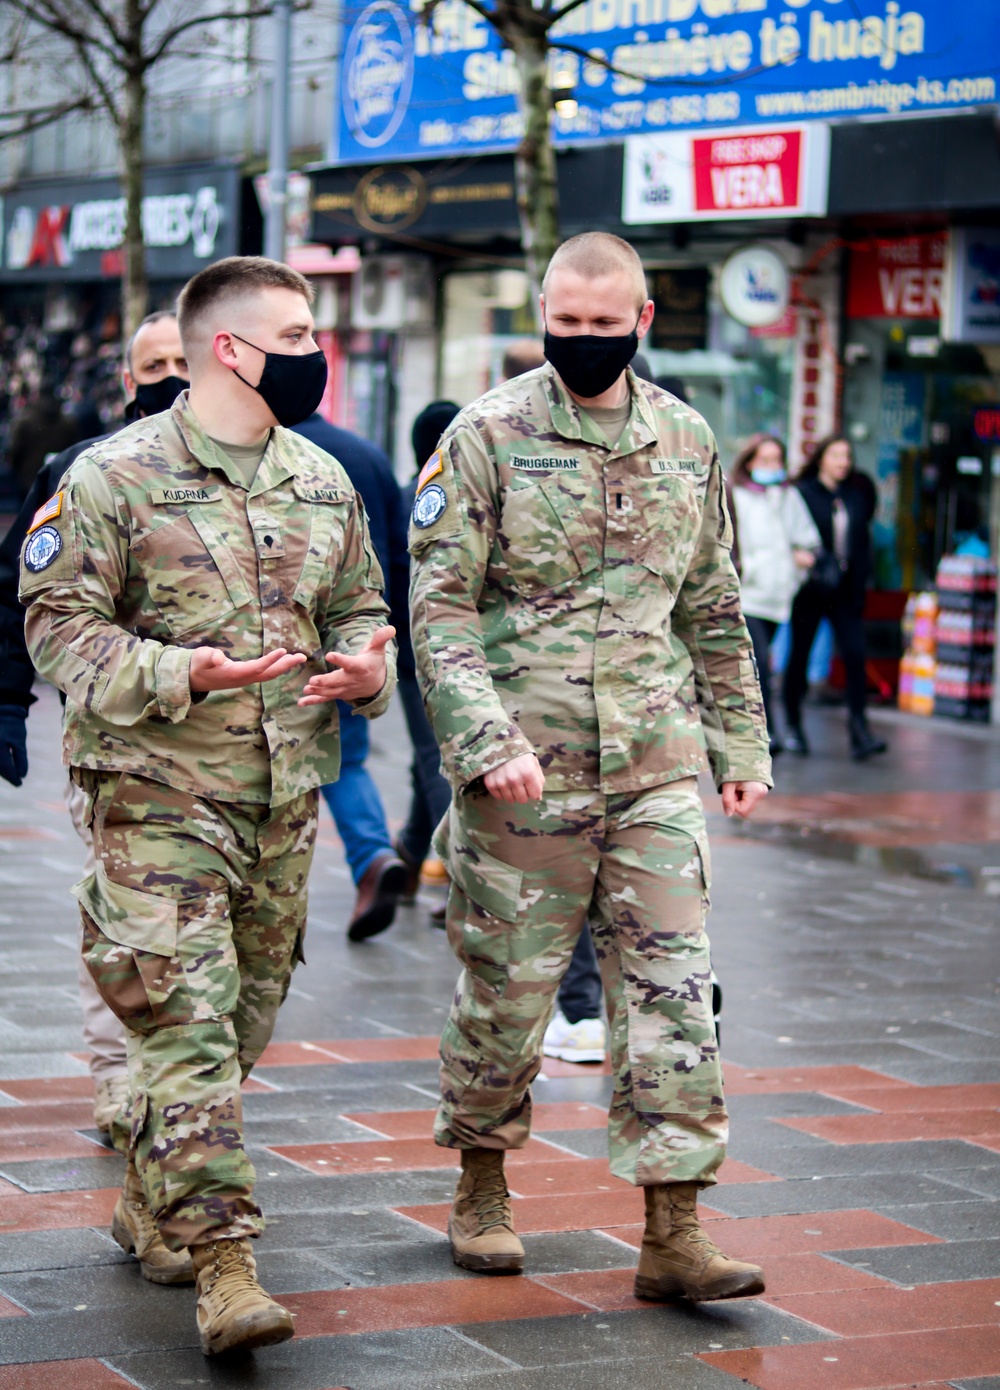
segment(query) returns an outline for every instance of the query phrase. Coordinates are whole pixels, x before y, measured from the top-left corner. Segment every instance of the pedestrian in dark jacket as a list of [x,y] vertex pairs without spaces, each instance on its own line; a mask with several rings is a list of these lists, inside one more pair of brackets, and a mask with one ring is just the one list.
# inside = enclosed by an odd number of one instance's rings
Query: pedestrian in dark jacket
[[855,471],[853,448],[848,438],[837,435],[822,440],[815,448],[796,483],[820,534],[823,550],[806,583],[795,598],[791,616],[791,647],[785,674],[786,749],[804,756],[810,751],[802,724],[801,708],[807,689],[808,657],[821,619],[828,617],[847,678],[848,729],[852,756],[859,761],[886,750],[887,744],[873,733],[866,718],[866,685],[863,610],[871,566],[869,528],[875,509],[876,493],[870,478]]

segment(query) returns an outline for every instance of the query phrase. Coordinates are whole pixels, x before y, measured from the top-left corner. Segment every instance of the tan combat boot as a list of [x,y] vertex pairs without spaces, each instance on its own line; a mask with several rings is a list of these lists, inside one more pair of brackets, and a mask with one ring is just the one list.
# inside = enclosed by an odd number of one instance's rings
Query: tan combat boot
[[448,1230],[453,1260],[458,1265],[467,1269],[490,1273],[520,1273],[524,1265],[524,1248],[514,1231],[510,1199],[504,1175],[504,1153],[500,1150],[476,1148],[462,1151],[462,1170],[450,1216]]
[[93,1113],[95,1127],[102,1133],[111,1137],[113,1124],[120,1111],[127,1106],[129,1098],[129,1084],[127,1074],[113,1074],[96,1083]]
[[293,1317],[287,1310],[268,1296],[257,1281],[256,1268],[249,1238],[237,1239],[222,1239],[193,1247],[190,1251],[197,1277],[197,1320],[203,1353],[208,1356],[236,1348],[251,1349],[285,1341],[294,1335]]
[[683,1295],[694,1301],[707,1301],[761,1294],[765,1287],[763,1272],[759,1267],[729,1259],[711,1241],[698,1222],[696,1206],[699,1184],[675,1182],[645,1187],[646,1224],[634,1287],[635,1297],[651,1299],[667,1299]]
[[111,1229],[112,1236],[126,1253],[134,1254],[140,1262],[143,1277],[152,1282],[162,1284],[194,1283],[195,1276],[191,1258],[187,1251],[173,1252],[165,1245],[149,1207],[133,1159],[128,1159],[124,1183],[113,1214]]

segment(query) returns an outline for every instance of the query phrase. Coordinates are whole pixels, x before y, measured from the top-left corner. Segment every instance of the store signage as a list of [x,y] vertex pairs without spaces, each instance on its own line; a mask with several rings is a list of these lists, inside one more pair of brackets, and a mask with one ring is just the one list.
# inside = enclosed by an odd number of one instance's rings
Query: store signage
[[942,316],[942,337],[952,341],[986,344],[1000,343],[1000,228],[952,228],[945,280],[944,309]]
[[[4,280],[86,279],[119,274],[126,219],[126,200],[121,196],[117,179],[21,186],[6,197],[2,232],[0,272]],[[151,172],[146,181],[148,190],[142,201],[141,222],[151,277],[188,275],[206,262],[237,251],[238,172],[226,165]]]
[[749,327],[763,327],[778,323],[786,313],[790,298],[790,276],[785,262],[774,249],[764,246],[747,246],[734,251],[726,260],[720,273],[719,288],[724,308],[739,323]]
[[625,141],[625,154],[622,221],[630,225],[703,219],[714,220],[821,215],[826,211],[830,138],[828,125],[723,130],[708,136],[669,134],[632,137]]
[[848,271],[847,317],[854,318],[938,319],[941,315],[943,279],[948,233],[935,234],[878,240],[851,248]]
[[437,170],[433,179],[409,165],[381,165],[365,170],[350,168],[326,171],[315,176],[312,234],[313,240],[337,241],[347,232],[361,230],[391,236],[413,230],[422,235],[446,235],[458,230],[517,231],[513,162],[509,156],[500,156],[469,166]]
[[[550,30],[549,86],[573,91],[576,110],[553,118],[554,139],[563,145],[680,130],[956,110],[997,101],[997,78],[991,56],[1000,44],[1000,9],[995,0],[963,0],[959,25],[954,0],[584,0]],[[517,61],[481,8],[456,0],[409,0],[409,5],[355,0],[344,13],[345,43],[330,162],[408,159],[514,148],[522,137]]]

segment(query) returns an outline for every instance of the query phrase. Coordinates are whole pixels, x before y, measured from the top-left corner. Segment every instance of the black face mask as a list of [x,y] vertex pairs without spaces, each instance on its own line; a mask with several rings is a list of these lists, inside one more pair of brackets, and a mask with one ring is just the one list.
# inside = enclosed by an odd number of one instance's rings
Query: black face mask
[[326,358],[321,349],[304,355],[267,352],[232,332],[231,336],[265,354],[265,365],[259,383],[254,387],[242,377],[239,372],[233,372],[238,378],[260,394],[280,425],[290,427],[302,422],[315,412],[321,402],[326,388],[328,371]]
[[592,335],[554,335],[546,329],[544,340],[544,354],[571,392],[584,399],[592,399],[600,395],[614,384],[638,350],[638,336],[635,328],[628,335],[616,336]]
[[179,393],[189,387],[190,382],[175,375],[170,375],[151,383],[137,384],[135,398],[130,407],[134,407],[134,418],[140,416],[146,417],[166,411],[170,409]]

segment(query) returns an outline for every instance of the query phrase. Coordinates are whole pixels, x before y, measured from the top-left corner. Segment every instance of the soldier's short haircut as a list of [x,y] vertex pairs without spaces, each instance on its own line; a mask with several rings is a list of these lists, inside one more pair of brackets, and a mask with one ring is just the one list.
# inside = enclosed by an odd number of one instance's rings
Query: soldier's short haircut
[[272,288],[283,288],[301,294],[310,304],[314,297],[313,287],[301,274],[283,263],[259,256],[232,256],[213,263],[193,276],[184,287],[178,299],[178,319],[182,341],[186,347],[192,333],[208,309],[223,301],[241,299],[260,291]]
[[586,279],[594,279],[618,272],[625,272],[634,282],[637,309],[649,298],[641,259],[631,244],[619,237],[606,232],[587,232],[568,239],[557,248],[546,270],[542,288],[544,294],[554,270],[559,269],[571,270]]
[[134,331],[128,341],[124,352],[125,365],[131,374],[133,368],[132,357],[135,341],[142,329],[149,325],[168,319],[177,319],[177,314],[175,310],[159,310],[146,315]]

